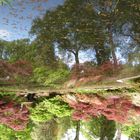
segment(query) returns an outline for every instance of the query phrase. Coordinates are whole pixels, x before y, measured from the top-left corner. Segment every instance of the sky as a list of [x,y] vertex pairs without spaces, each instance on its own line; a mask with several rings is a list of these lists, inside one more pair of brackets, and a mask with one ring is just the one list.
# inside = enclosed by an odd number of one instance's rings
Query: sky
[[47,10],[52,9],[59,5],[63,4],[64,0],[13,0],[13,3],[12,1],[11,6],[7,5],[0,5],[0,39],[8,40],[9,41],[24,38],[28,38],[29,36],[29,34],[28,34],[30,30],[32,22],[33,19],[37,17],[42,17],[46,11]]

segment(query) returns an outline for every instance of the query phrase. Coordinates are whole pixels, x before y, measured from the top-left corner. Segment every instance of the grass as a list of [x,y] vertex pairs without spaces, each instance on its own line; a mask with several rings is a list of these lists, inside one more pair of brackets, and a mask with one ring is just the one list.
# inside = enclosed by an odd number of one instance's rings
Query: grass
[[140,94],[140,90],[139,92],[136,88],[133,87],[129,88],[124,87],[120,88],[112,88],[108,89],[110,88],[102,89],[89,89],[79,88],[75,90],[76,93],[85,94],[95,94],[106,97],[109,96],[113,95],[126,96],[130,96],[130,97],[136,94]]

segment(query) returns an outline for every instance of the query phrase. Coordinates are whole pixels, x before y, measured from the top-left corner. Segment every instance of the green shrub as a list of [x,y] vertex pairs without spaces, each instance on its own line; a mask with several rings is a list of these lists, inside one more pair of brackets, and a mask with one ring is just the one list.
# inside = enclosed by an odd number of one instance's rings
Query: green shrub
[[31,139],[30,135],[32,128],[31,124],[30,127],[27,128],[23,131],[15,132],[17,131],[11,130],[13,129],[6,127],[8,126],[2,125],[0,125],[0,140],[26,140],[24,139],[28,140],[32,140]]
[[135,140],[140,140],[140,131],[139,133],[140,128],[140,124],[138,123],[134,123],[134,124],[127,126],[126,124],[122,129],[123,133],[125,134],[130,138],[131,138]]
[[33,72],[33,76],[31,80],[33,82],[39,83],[42,84],[44,83],[47,76],[47,68],[45,67],[38,67],[34,69]]
[[67,80],[69,75],[69,71],[64,69],[62,69],[55,71],[51,71],[47,78],[46,77],[46,81],[44,83],[45,86],[54,86],[55,84],[58,85],[62,84]]
[[31,80],[32,82],[37,83],[44,86],[49,86],[54,87],[54,86],[63,84],[67,79],[69,75],[69,70],[65,69],[50,70],[52,69],[45,67],[38,67],[40,68],[35,68],[33,71],[33,76]]
[[61,98],[57,96],[57,97],[50,99],[47,100],[47,99],[40,103],[34,108],[31,109],[31,117],[30,115],[31,120],[38,122],[46,122],[50,120],[55,117],[64,118],[62,117],[70,116],[71,114],[71,110],[68,105],[69,104],[67,104],[61,100]]

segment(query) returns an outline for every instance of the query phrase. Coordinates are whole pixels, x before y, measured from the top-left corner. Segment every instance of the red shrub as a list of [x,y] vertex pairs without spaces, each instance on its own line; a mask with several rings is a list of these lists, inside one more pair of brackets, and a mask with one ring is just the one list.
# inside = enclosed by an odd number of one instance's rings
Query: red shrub
[[[140,115],[140,107],[133,105],[131,101],[127,98],[116,96],[112,96],[108,98],[104,98],[100,96],[96,95],[89,95],[77,94],[72,98],[67,97],[69,96],[64,96],[65,101],[74,109],[73,118],[73,119],[78,120],[86,120],[92,117],[97,117],[101,115],[104,115],[108,120],[112,120],[116,121],[120,123],[127,123],[129,120],[133,115],[135,113]],[[131,113],[131,112],[133,112],[132,116]]]
[[98,75],[98,71],[96,67],[91,66],[87,66],[83,63],[84,64],[74,65],[72,68],[71,73],[71,77],[72,79],[75,78],[73,79],[78,78],[89,77]]
[[27,108],[24,105],[22,108],[20,104],[17,104],[13,102],[5,102],[1,100],[0,101],[0,123],[5,125],[15,130],[16,131],[20,131],[24,129],[25,129],[29,119],[29,112]]
[[[5,61],[0,61],[0,81],[9,81],[13,80],[12,81],[14,80],[14,76],[19,76],[23,77],[30,76],[32,73],[32,67],[30,63],[26,61],[22,60],[20,60],[14,63],[9,63]],[[10,78],[7,78],[8,77]]]
[[107,77],[115,76],[115,75],[119,73],[119,72],[122,68],[122,65],[118,63],[116,64],[115,65],[112,61],[108,61],[102,64],[103,65],[98,66],[94,64],[95,65],[92,65],[85,63],[77,65],[74,65],[71,70],[71,79],[75,79],[77,81],[75,85],[76,86],[78,86],[93,82],[99,82],[103,80]]
[[30,63],[26,61],[22,60],[19,60],[12,64],[13,68],[14,66],[15,71],[14,72],[19,75],[28,76],[32,74],[32,67]]
[[102,65],[98,67],[99,73],[103,75],[107,75],[110,76],[117,73],[121,70],[121,64],[117,63],[117,64],[112,63],[114,62],[108,61],[102,64]]
[[1,59],[0,64],[0,77],[5,77],[9,75],[13,74],[14,68],[11,64],[6,62],[7,61],[2,61]]

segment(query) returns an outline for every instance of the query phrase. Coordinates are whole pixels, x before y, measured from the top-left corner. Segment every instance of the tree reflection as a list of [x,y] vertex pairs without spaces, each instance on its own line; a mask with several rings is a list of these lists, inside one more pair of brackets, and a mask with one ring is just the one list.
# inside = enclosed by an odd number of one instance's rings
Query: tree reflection
[[34,126],[33,130],[31,134],[32,139],[35,140],[60,140],[63,136],[66,131],[67,131],[70,126],[70,122],[69,118],[65,117],[67,118],[63,118],[53,119],[46,122],[34,122]]

